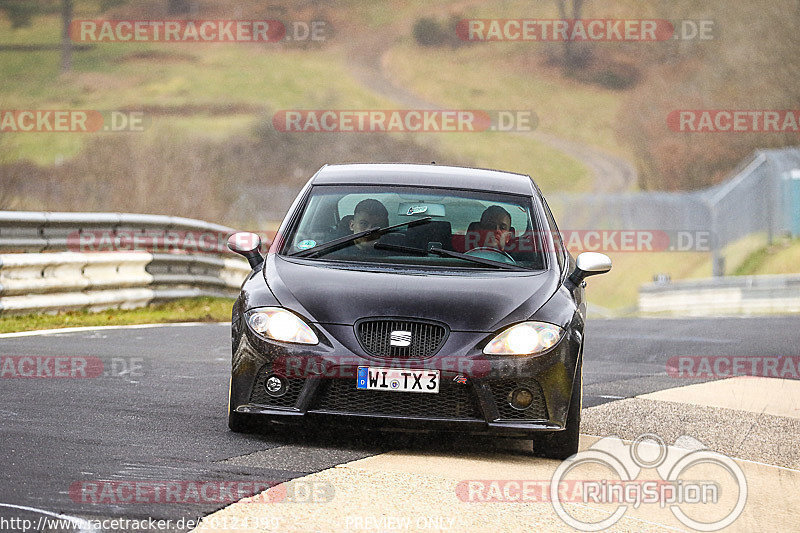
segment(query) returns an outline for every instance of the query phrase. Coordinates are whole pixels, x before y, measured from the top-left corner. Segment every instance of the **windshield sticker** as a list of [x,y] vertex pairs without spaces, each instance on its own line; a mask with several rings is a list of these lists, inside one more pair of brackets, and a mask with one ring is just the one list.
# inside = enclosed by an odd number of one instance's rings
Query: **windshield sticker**
[[412,215],[425,213],[428,209],[428,205],[419,205],[417,206],[412,206],[408,208],[407,215],[411,216]]
[[313,247],[317,245],[316,241],[309,239],[299,242],[296,246],[298,249],[303,250],[308,249]]

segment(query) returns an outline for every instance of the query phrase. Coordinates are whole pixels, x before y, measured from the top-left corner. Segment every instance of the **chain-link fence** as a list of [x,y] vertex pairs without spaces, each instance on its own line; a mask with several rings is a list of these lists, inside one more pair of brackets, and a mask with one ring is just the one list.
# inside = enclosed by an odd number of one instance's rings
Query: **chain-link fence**
[[800,235],[800,147],[757,151],[737,168],[729,179],[711,188],[694,192],[652,192],[605,194],[550,194],[552,207],[559,212],[564,229],[622,230],[658,230],[670,232],[691,231],[709,231],[712,237],[711,244],[714,256],[713,271],[715,276],[724,275],[723,248],[750,234],[763,234],[769,243],[778,234]]

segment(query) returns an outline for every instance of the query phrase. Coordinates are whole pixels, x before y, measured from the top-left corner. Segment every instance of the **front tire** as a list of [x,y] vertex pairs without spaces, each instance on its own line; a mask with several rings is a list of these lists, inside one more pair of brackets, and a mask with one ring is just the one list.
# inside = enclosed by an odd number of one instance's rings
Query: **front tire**
[[252,415],[248,415],[243,413],[238,413],[232,410],[232,377],[229,386],[228,413],[228,426],[231,431],[239,433],[245,433],[253,431],[255,429],[255,425],[252,419]]
[[582,379],[582,355],[579,359],[573,384],[565,429],[561,431],[540,434],[533,438],[533,455],[539,457],[562,460],[566,459],[578,452],[579,434],[581,417],[583,380]]
[[228,415],[228,426],[231,431],[238,433],[248,433],[255,430],[255,424],[249,419],[250,415],[246,415],[241,413],[230,412]]

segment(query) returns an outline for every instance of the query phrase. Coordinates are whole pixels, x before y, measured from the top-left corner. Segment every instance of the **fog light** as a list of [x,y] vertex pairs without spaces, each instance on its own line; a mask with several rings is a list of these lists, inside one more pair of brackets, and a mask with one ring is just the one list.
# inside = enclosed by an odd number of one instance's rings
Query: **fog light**
[[270,375],[266,380],[264,385],[267,392],[270,396],[275,397],[279,397],[284,395],[287,391],[288,385],[287,381],[283,378],[275,375]]
[[519,410],[525,410],[531,406],[533,399],[533,395],[531,391],[526,388],[517,388],[509,392],[508,401],[512,408]]

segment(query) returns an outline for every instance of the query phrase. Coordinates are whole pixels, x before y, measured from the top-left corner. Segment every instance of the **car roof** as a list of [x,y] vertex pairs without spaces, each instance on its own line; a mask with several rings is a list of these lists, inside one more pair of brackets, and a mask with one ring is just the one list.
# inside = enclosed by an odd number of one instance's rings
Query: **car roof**
[[535,185],[529,176],[508,172],[492,170],[430,164],[355,164],[327,165],[321,168],[311,181],[315,185],[343,185],[348,184],[371,185],[400,185],[422,187],[445,187],[527,195],[534,195]]

